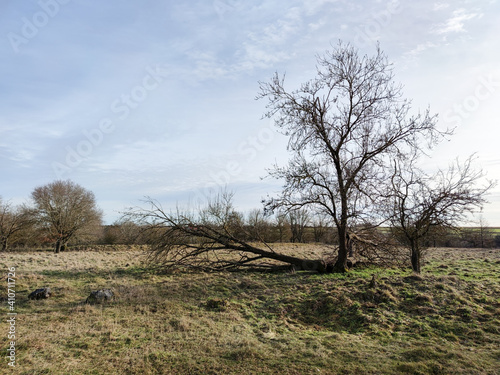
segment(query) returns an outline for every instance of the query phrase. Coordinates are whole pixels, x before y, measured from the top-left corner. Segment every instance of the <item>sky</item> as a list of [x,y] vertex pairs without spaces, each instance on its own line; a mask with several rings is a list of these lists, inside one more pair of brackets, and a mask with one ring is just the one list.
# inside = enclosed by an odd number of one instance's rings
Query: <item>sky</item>
[[[59,179],[69,179],[93,192],[108,224],[114,222],[127,207],[140,205],[145,196],[157,199],[166,207],[194,204],[224,186],[235,192],[235,206],[242,211],[261,207],[261,198],[279,193],[281,182],[264,177],[273,163],[284,164],[288,158],[286,137],[277,132],[271,120],[263,118],[267,101],[255,99],[259,91],[259,81],[268,82],[274,73],[286,74],[285,86],[292,90],[315,76],[317,56],[333,48],[339,40],[353,44],[363,54],[374,54],[377,41],[394,65],[395,80],[404,85],[404,93],[415,111],[428,109],[439,115],[439,128],[455,128],[455,134],[433,150],[423,164],[428,170],[447,166],[455,157],[463,160],[475,152],[477,166],[487,173],[488,178],[500,180],[500,41],[500,5],[498,0],[410,1],[378,1],[310,0],[304,1],[246,0],[140,1],[54,0],[26,1],[2,0],[0,7],[0,197],[16,204],[28,202],[33,189]],[[482,216],[490,226],[500,226],[500,186],[490,192]]]

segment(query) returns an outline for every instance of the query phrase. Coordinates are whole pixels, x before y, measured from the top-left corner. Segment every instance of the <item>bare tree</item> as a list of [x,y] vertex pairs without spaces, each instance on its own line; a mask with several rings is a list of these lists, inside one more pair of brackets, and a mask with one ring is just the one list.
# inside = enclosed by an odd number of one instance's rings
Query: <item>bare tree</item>
[[313,219],[312,224],[314,240],[317,243],[326,241],[325,240],[325,236],[328,229],[327,221],[324,215],[316,215]]
[[480,247],[483,248],[491,246],[491,245],[493,241],[493,233],[490,229],[487,221],[484,217],[482,213],[478,217],[477,221],[480,240]]
[[278,211],[278,212],[275,213],[275,217],[274,224],[278,233],[278,240],[279,242],[283,242],[284,237],[285,239],[285,234],[287,233],[289,224],[287,219],[287,215]]
[[10,241],[18,234],[30,225],[32,221],[32,216],[28,208],[24,206],[13,207],[9,202],[3,203],[0,197],[0,243],[3,251],[7,250]]
[[304,208],[297,209],[288,211],[288,217],[291,233],[290,242],[294,243],[297,242],[304,242],[304,235],[306,227],[310,222],[310,216],[308,211]]
[[141,228],[136,224],[130,221],[124,220],[117,220],[111,225],[103,227],[103,231],[102,242],[109,244],[127,244],[125,245],[142,244],[141,233]]
[[422,256],[427,246],[425,240],[432,228],[437,227],[455,228],[461,221],[466,220],[466,215],[481,207],[486,201],[484,197],[487,192],[495,183],[488,181],[481,186],[477,186],[485,174],[480,170],[475,170],[472,165],[473,158],[469,157],[462,165],[457,159],[446,171],[440,170],[434,175],[428,176],[414,166],[410,162],[401,160],[394,165],[394,172],[392,178],[392,205],[389,206],[393,231],[399,241],[410,249],[412,269],[420,274]]
[[253,209],[248,213],[247,218],[247,230],[249,233],[249,239],[251,240],[264,241],[268,241],[269,233],[269,224],[264,215],[264,211],[260,209]]
[[84,232],[97,224],[100,225],[102,220],[102,213],[96,205],[94,194],[71,181],[63,181],[59,180],[44,186],[35,188],[32,195],[39,222],[53,241],[55,245],[55,252],[58,253],[66,248],[68,241],[78,235]]
[[166,212],[158,202],[147,199],[148,209],[138,208],[129,210],[125,216],[128,220],[132,220],[144,229],[144,237],[149,239],[149,243],[151,247],[150,259],[152,264],[165,268],[192,268],[206,270],[214,270],[233,269],[245,267],[260,268],[277,268],[281,264],[285,263],[287,267],[293,266],[297,270],[305,270],[321,272],[326,272],[326,266],[322,259],[312,260],[299,258],[275,252],[267,243],[260,241],[256,244],[250,244],[243,239],[248,235],[242,219],[242,215],[235,211],[232,204],[233,193],[223,192],[209,199],[207,205],[196,212],[182,211],[178,209],[172,212]]
[[378,46],[374,57],[360,56],[354,47],[339,42],[337,48],[318,58],[317,76],[294,91],[285,90],[284,81],[277,73],[269,83],[261,83],[258,98],[268,98],[266,117],[274,118],[278,128],[289,137],[288,149],[293,155],[286,167],[276,166],[269,172],[270,176],[285,181],[280,197],[268,199],[265,203],[268,210],[281,209],[291,210],[311,205],[313,211],[329,216],[335,225],[339,242],[337,259],[333,267],[334,273],[347,271],[348,242],[348,229],[357,223],[372,222],[377,213],[374,209],[377,197],[382,195],[380,183],[390,178],[391,159],[411,150],[420,149],[421,139],[427,140],[426,146],[432,145],[445,134],[436,129],[436,117],[430,115],[428,110],[422,114],[410,115],[410,101],[402,99],[402,86],[394,83],[392,67]]

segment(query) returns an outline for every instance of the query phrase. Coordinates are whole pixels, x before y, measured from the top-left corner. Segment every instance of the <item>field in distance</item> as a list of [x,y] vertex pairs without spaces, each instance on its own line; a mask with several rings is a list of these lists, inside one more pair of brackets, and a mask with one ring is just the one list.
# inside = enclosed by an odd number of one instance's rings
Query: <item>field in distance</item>
[[[410,270],[367,268],[354,270],[346,274],[321,275],[303,272],[223,272],[219,273],[179,272],[164,274],[150,271],[143,263],[143,250],[101,246],[100,251],[71,251],[58,254],[44,251],[2,253],[0,263],[5,281],[9,267],[16,267],[16,354],[17,368],[9,373],[26,374],[390,374],[500,374],[500,249],[431,249],[421,275],[413,275]],[[281,244],[288,253],[316,257],[329,249],[318,245]],[[88,305],[84,303],[90,292],[102,288],[112,288],[116,295],[114,300],[103,305]],[[40,287],[50,287],[54,295],[46,300],[31,301],[27,297],[30,292]],[[6,320],[2,319],[0,341],[1,348],[8,347]],[[6,308],[6,280],[0,298]],[[0,373],[7,373],[7,361],[2,361]]]

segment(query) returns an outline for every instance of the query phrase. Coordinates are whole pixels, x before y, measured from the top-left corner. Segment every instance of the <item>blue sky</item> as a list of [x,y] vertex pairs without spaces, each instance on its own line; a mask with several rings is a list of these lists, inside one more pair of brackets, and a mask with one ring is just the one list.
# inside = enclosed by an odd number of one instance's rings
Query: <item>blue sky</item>
[[[60,179],[70,179],[93,191],[108,223],[113,222],[126,207],[139,204],[144,195],[156,198],[168,206],[197,200],[223,184],[235,191],[236,206],[243,210],[259,207],[261,198],[279,191],[279,182],[261,178],[274,162],[282,163],[287,160],[286,139],[276,132],[270,120],[261,120],[266,102],[255,100],[259,81],[268,81],[275,71],[287,74],[287,85],[291,89],[314,76],[316,55],[322,54],[340,39],[353,44],[363,52],[372,53],[377,40],[395,66],[396,80],[404,84],[405,95],[412,99],[414,110],[429,108],[439,115],[441,128],[456,127],[456,135],[436,149],[425,163],[426,168],[446,167],[451,159],[477,153],[477,162],[492,179],[500,179],[499,127],[500,103],[500,6],[498,0],[428,1],[349,1],[337,0],[279,1],[203,0],[193,1],[42,0],[38,1],[4,1],[0,3],[0,197],[18,203],[26,201],[35,187]],[[489,197],[491,203],[484,208],[483,215],[490,225],[500,226],[500,189],[496,188]]]

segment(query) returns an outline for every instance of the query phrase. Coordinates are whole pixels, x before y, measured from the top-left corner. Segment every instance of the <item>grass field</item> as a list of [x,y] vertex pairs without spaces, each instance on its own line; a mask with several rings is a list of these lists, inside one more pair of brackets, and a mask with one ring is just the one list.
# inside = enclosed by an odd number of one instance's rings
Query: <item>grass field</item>
[[[149,271],[141,261],[143,253],[138,250],[114,249],[110,247],[102,251],[44,252],[1,253],[0,263],[3,275],[0,345],[5,354],[7,347],[7,267],[16,267],[16,369],[9,368],[6,358],[2,358],[0,374],[322,374],[500,374],[500,250],[432,249],[421,276],[402,269],[362,269],[343,274],[320,275],[309,273],[252,273],[248,272],[159,274]],[[105,305],[87,305],[83,303],[90,292],[102,288],[113,288],[117,299]],[[283,252],[319,255],[325,249],[311,245],[287,245]],[[47,300],[31,301],[26,296],[34,289],[49,286],[54,295]]]

